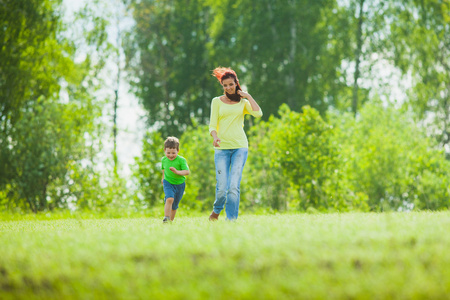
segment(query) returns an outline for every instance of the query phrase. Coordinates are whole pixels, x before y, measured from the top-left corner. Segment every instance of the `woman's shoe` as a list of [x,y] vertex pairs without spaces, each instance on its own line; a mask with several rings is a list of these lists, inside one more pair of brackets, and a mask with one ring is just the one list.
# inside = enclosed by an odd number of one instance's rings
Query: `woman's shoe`
[[217,221],[219,216],[219,214],[216,214],[213,210],[211,214],[209,217],[209,221]]

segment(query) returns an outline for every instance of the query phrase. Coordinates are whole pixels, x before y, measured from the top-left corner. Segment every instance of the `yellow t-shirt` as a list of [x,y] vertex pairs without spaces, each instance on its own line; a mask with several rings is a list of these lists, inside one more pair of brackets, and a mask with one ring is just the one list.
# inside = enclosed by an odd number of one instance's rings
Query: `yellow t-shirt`
[[255,117],[262,117],[262,110],[254,111],[253,110],[250,103],[247,99],[241,99],[241,101],[235,104],[227,104],[221,101],[219,96],[212,99],[209,132],[215,130],[220,140],[220,147],[214,147],[217,149],[227,149],[248,148],[248,141],[244,129],[244,115],[249,114]]

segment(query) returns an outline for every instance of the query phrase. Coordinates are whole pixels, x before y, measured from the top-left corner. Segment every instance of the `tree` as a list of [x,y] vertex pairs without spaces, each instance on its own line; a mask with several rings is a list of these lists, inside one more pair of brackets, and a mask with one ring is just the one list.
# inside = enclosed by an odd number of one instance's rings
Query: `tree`
[[206,51],[206,45],[209,38],[207,33],[209,14],[209,10],[201,0],[196,0],[187,2],[178,0],[164,1],[146,1],[131,1],[131,6],[136,24],[127,49],[128,60],[133,70],[134,79],[132,83],[134,90],[148,112],[148,123],[161,131],[163,136],[174,135],[178,136],[195,120],[204,125],[209,118],[210,101],[212,100],[210,71],[214,67],[208,63],[208,55]]
[[159,132],[154,131],[147,133],[143,141],[142,153],[141,157],[136,158],[136,163],[133,170],[133,177],[137,180],[138,188],[136,198],[142,207],[151,207],[156,205],[161,200],[163,200],[163,188],[161,182],[162,177],[161,164],[161,160],[164,155],[164,140]]
[[343,163],[341,169],[346,187],[356,195],[366,195],[371,211],[394,210],[429,209],[445,209],[449,207],[449,192],[448,185],[450,170],[450,164],[446,162],[442,151],[436,150],[434,139],[427,138],[422,129],[415,124],[411,115],[395,109],[391,106],[383,107],[380,101],[372,101],[365,104],[360,111],[360,117],[356,119],[352,116],[346,115],[336,115],[331,122],[336,129],[336,141],[340,146],[340,153]]
[[[10,208],[30,209],[34,212],[62,207],[76,207],[83,195],[79,186],[84,186],[89,193],[100,188],[97,175],[93,170],[94,159],[99,149],[98,137],[100,123],[101,105],[93,95],[96,88],[96,77],[102,65],[100,60],[94,59],[89,55],[79,63],[75,63],[78,47],[76,38],[67,33],[67,29],[62,21],[60,11],[61,1],[48,0],[44,1],[25,0],[3,2],[0,8],[5,25],[0,29],[0,53],[2,57],[0,64],[0,103],[2,112],[0,118],[1,127],[0,138],[0,189],[7,198],[6,204]],[[102,32],[97,31],[84,40],[87,44],[99,47],[102,43]]]
[[342,195],[336,194],[336,187],[338,182],[336,177],[339,164],[336,145],[332,143],[332,137],[334,133],[333,128],[321,118],[318,111],[308,106],[304,107],[302,113],[298,113],[290,110],[285,104],[280,109],[280,120],[283,126],[277,128],[272,134],[275,149],[274,154],[277,158],[283,172],[289,179],[293,186],[298,191],[299,207],[302,210],[306,210],[310,207],[323,210],[327,210],[333,208],[340,210],[346,210],[347,205],[343,199]]
[[183,205],[195,210],[207,211],[211,210],[215,199],[215,193],[216,183],[214,159],[214,149],[211,136],[209,135],[208,126],[205,125],[196,127],[189,127],[187,131],[183,134],[180,143],[180,154],[187,159],[191,173],[187,178],[187,188],[184,196],[185,200]]
[[335,29],[335,24],[345,28],[349,21],[339,16],[342,11],[334,0],[271,1],[267,0],[215,1],[208,0],[182,1],[131,1],[136,25],[131,34],[127,56],[134,73],[134,90],[148,112],[148,122],[165,135],[181,133],[194,122],[207,125],[211,98],[222,93],[219,85],[210,77],[211,70],[218,66],[230,66],[237,71],[241,81],[257,99],[263,109],[265,121],[272,114],[276,115],[281,104],[286,103],[294,110],[300,110],[303,105],[310,105],[323,113],[331,106],[341,106],[342,94],[347,94],[348,87],[341,69],[341,61],[352,53],[346,47],[349,34]]
[[450,5],[449,1],[429,0],[410,0],[401,5],[392,4],[392,9],[395,13],[391,24],[392,40],[391,46],[394,51],[393,61],[404,73],[412,75],[413,81],[413,87],[410,92],[408,104],[417,112],[421,120],[433,120],[428,126],[433,134],[438,140],[449,156],[450,134],[450,15]]
[[56,35],[61,25],[59,17],[55,9],[61,4],[61,0],[33,0],[11,1],[3,1],[0,7],[0,18],[2,25],[0,32],[0,122],[2,133],[2,142],[22,112],[21,108],[25,101],[35,100],[42,95],[47,96],[55,95],[58,91],[58,78],[51,73],[56,66],[49,64],[58,53],[53,47],[56,42]]
[[10,171],[9,178],[10,192],[16,193],[15,197],[10,198],[16,202],[14,206],[23,207],[27,206],[34,212],[63,207],[67,208],[69,204],[76,205],[77,199],[69,186],[74,184],[70,171],[74,169],[73,164],[79,163],[86,155],[84,133],[90,125],[88,121],[92,112],[92,106],[74,102],[66,105],[53,100],[41,97],[27,109],[16,123],[9,137],[12,142],[9,146],[10,152],[8,156],[10,160],[8,167]]

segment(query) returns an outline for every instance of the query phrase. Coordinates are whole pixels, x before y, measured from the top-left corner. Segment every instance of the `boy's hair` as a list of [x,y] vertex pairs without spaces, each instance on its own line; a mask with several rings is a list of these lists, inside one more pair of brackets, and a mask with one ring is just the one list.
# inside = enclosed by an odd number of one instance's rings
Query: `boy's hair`
[[168,148],[175,149],[179,150],[179,142],[178,138],[171,136],[167,138],[164,143],[164,149]]

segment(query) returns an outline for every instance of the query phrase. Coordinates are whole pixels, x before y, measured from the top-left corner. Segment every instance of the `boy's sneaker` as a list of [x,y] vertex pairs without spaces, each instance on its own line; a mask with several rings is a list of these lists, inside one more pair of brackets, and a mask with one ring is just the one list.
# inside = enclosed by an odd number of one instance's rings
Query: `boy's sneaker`
[[170,218],[168,217],[164,217],[163,222],[164,223],[168,223],[170,220]]

